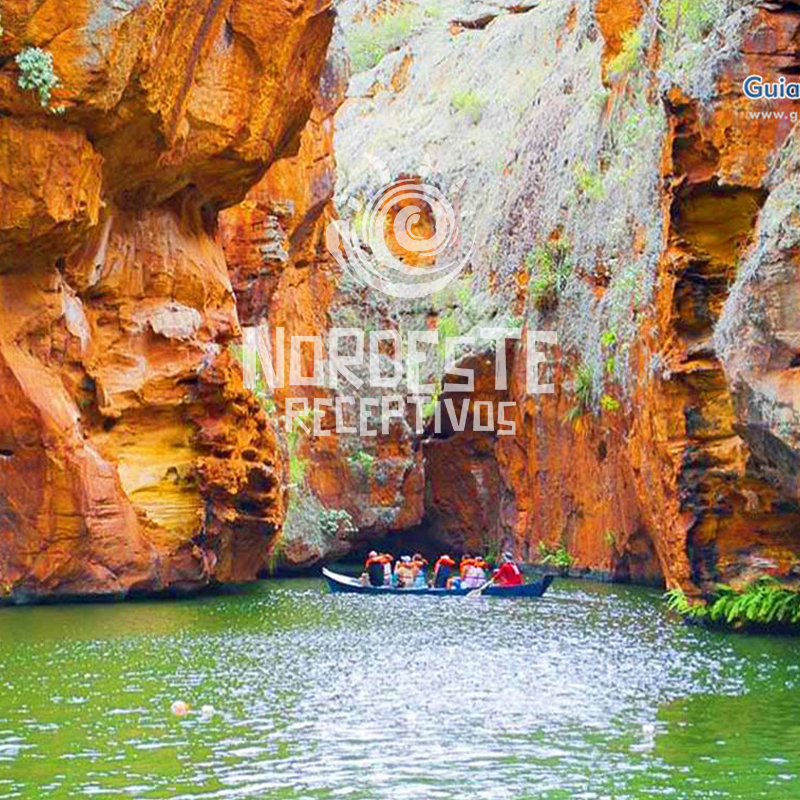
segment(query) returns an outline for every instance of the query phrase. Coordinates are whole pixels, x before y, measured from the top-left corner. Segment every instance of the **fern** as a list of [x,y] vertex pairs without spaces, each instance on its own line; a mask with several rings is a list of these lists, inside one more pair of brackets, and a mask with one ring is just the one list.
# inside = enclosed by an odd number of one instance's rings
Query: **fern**
[[717,584],[708,606],[704,608],[690,603],[681,589],[674,589],[666,594],[667,608],[687,618],[707,618],[710,622],[739,627],[745,625],[760,626],[764,627],[774,625],[786,626],[800,623],[800,593],[784,588],[777,580],[770,576],[762,576],[740,590],[735,589],[727,584]]
[[566,570],[570,568],[574,562],[574,558],[568,551],[565,545],[551,548],[544,541],[539,541],[538,548],[541,565],[550,564],[559,568],[559,569]]
[[691,603],[686,596],[683,590],[679,588],[674,588],[665,593],[665,598],[667,602],[667,609],[689,619],[698,620],[704,619],[708,613],[708,608],[700,603]]

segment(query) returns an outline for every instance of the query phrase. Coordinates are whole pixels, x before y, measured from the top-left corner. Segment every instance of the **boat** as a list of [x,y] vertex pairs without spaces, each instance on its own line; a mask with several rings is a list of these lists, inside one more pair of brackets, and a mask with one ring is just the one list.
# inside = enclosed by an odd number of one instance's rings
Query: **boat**
[[[377,587],[369,585],[362,585],[358,579],[323,568],[322,571],[331,593],[346,593],[353,594],[454,597],[465,596],[476,590],[470,588],[444,589],[425,587],[402,588],[388,587]],[[532,582],[514,586],[503,586],[489,585],[481,592],[481,596],[488,596],[508,598],[537,598],[542,596],[553,581],[554,575],[545,575]]]

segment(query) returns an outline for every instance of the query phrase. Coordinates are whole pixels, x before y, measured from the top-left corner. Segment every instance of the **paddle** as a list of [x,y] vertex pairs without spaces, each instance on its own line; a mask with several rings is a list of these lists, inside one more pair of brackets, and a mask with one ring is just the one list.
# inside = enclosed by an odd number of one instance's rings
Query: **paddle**
[[467,593],[467,598],[473,597],[477,597],[481,595],[484,590],[495,582],[495,577],[492,577],[491,579],[484,583],[481,587],[474,589]]

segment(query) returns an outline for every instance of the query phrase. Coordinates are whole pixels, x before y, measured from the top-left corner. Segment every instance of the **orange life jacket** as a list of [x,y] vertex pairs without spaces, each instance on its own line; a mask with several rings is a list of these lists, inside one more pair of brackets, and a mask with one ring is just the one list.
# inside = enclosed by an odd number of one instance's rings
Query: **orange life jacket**
[[455,561],[448,556],[441,556],[436,562],[434,569],[438,569],[440,565],[455,566]]

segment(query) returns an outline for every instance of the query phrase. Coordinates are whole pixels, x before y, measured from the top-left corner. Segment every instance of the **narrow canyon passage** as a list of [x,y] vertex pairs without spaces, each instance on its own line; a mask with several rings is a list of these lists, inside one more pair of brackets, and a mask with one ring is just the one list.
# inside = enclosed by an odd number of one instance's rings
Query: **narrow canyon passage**
[[461,800],[783,800],[800,796],[800,661],[800,2],[781,0],[1,0],[0,22],[0,800],[94,797],[145,800]]

